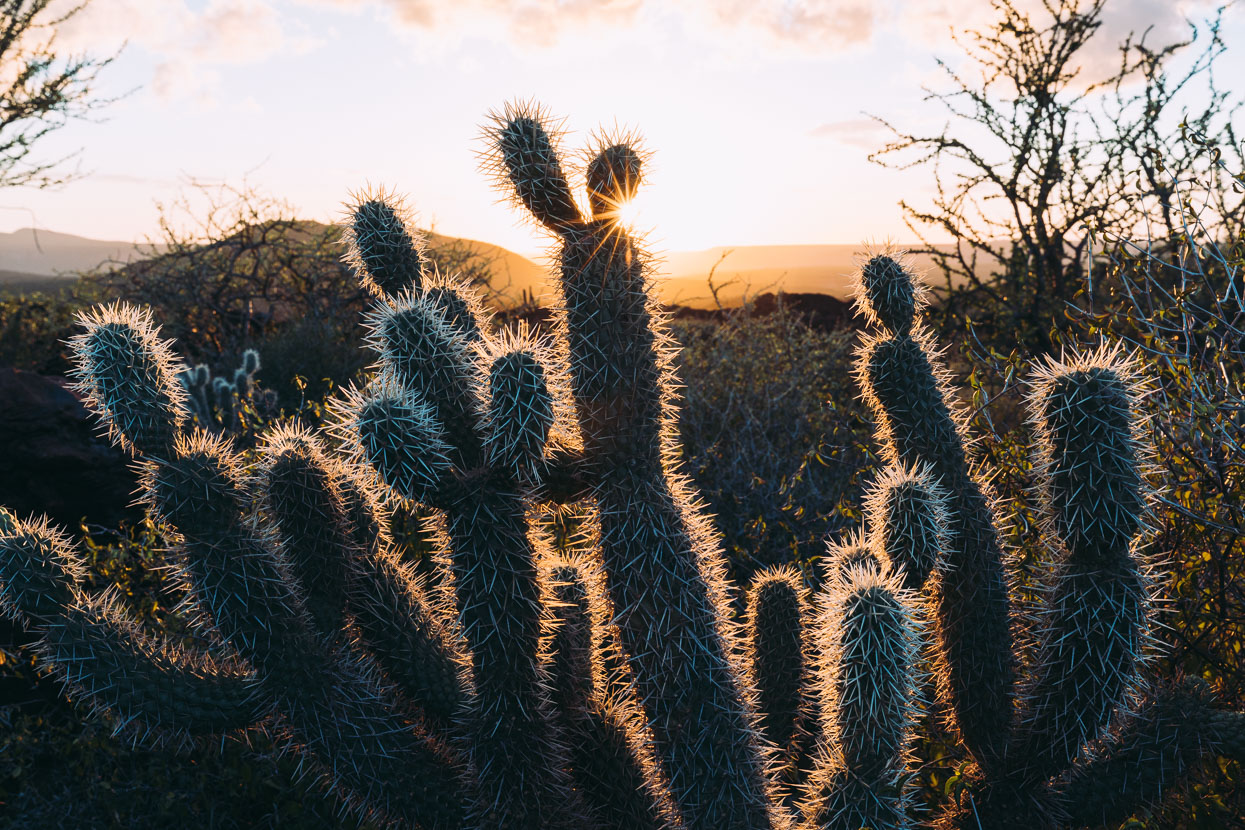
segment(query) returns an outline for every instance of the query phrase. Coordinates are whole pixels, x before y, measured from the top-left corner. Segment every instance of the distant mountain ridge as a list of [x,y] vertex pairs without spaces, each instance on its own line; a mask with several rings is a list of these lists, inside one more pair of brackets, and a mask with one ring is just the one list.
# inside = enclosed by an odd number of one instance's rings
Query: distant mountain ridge
[[[814,244],[720,247],[697,251],[677,251],[661,255],[658,284],[664,302],[704,309],[716,305],[707,281],[712,269],[719,292],[717,302],[734,306],[744,297],[780,290],[789,293],[826,294],[843,299],[849,295],[850,276],[867,245]],[[62,276],[68,278],[106,262],[122,263],[151,256],[164,248],[115,240],[98,240],[64,233],[26,228],[0,235],[0,285],[20,286],[34,279]],[[433,248],[456,242],[490,262],[496,274],[496,286],[515,301],[526,292],[550,305],[557,289],[546,265],[491,243],[427,233],[429,243]],[[917,269],[929,269],[932,263],[925,257],[916,258]],[[326,228],[324,224],[307,221],[308,231]]]
[[0,233],[0,270],[43,276],[76,276],[76,272],[88,270],[108,261],[123,263],[148,257],[154,252],[152,246],[116,240],[99,240],[53,231],[24,228],[12,232]]

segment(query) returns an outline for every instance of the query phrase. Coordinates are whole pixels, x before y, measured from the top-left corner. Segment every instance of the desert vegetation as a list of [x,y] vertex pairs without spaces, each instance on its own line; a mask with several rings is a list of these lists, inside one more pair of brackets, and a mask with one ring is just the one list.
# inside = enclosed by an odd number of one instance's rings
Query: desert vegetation
[[[705,423],[679,416],[678,340],[651,296],[647,255],[614,214],[641,184],[643,155],[627,141],[602,140],[586,169],[588,216],[570,193],[555,135],[539,110],[521,104],[498,113],[491,127],[497,181],[556,238],[562,303],[541,325],[497,325],[468,284],[435,276],[399,201],[368,193],[352,208],[346,262],[372,300],[364,322],[375,368],[329,400],[322,430],[309,419],[251,425],[252,441],[237,442],[246,419],[205,416],[196,387],[147,311],[114,302],[82,314],[71,345],[78,384],[116,443],[139,459],[151,533],[169,545],[163,586],[180,604],[141,625],[116,591],[93,592],[84,549],[44,521],[5,514],[2,598],[33,639],[34,660],[66,683],[70,695],[137,740],[191,748],[232,735],[297,762],[357,822],[429,827],[703,827],[1100,826],[1154,808],[1200,764],[1239,760],[1245,717],[1201,678],[1172,676],[1153,611],[1170,562],[1152,541],[1174,499],[1159,448],[1173,426],[1147,411],[1154,389],[1188,395],[1152,372],[1152,352],[1138,348],[1161,322],[1133,312],[1134,336],[1004,371],[1026,378],[1028,421],[1006,435],[955,391],[923,316],[925,290],[896,253],[878,252],[862,263],[855,298],[866,332],[853,354],[844,335],[806,330],[784,310],[756,323],[736,316],[708,332],[684,323],[685,361],[728,348],[745,362],[814,360],[853,377],[870,412],[872,441],[857,410],[795,423],[792,435],[819,434],[814,450],[763,449],[789,462],[763,471],[781,484],[759,494],[758,522],[734,525],[731,562],[683,467],[682,431],[719,501],[730,479],[715,432],[758,442],[746,420],[787,405],[770,382],[751,393],[755,408],[720,408]],[[968,446],[984,421],[986,452],[1008,486],[1023,480],[1023,501],[1004,501]],[[821,549],[827,524],[801,524],[800,496],[837,502],[837,539]],[[425,530],[412,549],[392,533],[418,504]],[[1218,334],[1226,331],[1205,300],[1183,309]],[[248,355],[231,382],[237,395],[259,367]],[[812,481],[810,468],[853,461],[860,466]],[[1137,279],[1125,244],[1116,279]],[[745,604],[727,571],[752,583]]]
[[[1105,3],[1048,0],[1045,23],[1000,0],[997,24],[965,45],[985,82],[949,70],[948,126],[936,136],[896,126],[879,163],[928,165],[940,193],[930,208],[904,204],[912,232],[949,231],[956,241],[917,249],[934,270],[922,275],[899,249],[862,249],[848,310],[778,293],[707,311],[662,306],[657,261],[621,217],[644,181],[648,157],[632,134],[600,133],[576,156],[540,106],[516,102],[488,117],[484,169],[502,194],[549,238],[557,298],[550,308],[508,291],[494,249],[417,229],[403,198],[379,188],[352,194],[340,225],[301,221],[290,206],[245,187],[213,189],[190,231],[167,214],[149,259],[103,266],[49,294],[15,290],[0,298],[0,361],[9,390],[44,376],[67,376],[114,448],[92,449],[120,472],[94,500],[133,508],[81,515],[80,502],[0,504],[0,826],[416,828],[773,828],[1238,827],[1245,813],[1245,497],[1245,243],[1240,235],[1245,179],[1229,95],[1212,82],[1220,36],[1153,48],[1143,35],[1123,42],[1116,71],[1085,80],[1077,57],[1098,29]],[[80,100],[106,62],[78,58],[60,80]],[[53,168],[19,155],[7,167],[0,167],[51,185]],[[1173,117],[1181,91],[1205,80],[1201,110]],[[28,25],[47,3],[18,3],[5,12]]]

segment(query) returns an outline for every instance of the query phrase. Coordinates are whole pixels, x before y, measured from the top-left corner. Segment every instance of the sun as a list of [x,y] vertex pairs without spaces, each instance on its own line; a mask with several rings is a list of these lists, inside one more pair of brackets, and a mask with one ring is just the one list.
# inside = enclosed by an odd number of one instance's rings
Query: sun
[[618,203],[614,208],[613,212],[617,222],[629,231],[633,231],[640,216],[640,200],[633,198]]

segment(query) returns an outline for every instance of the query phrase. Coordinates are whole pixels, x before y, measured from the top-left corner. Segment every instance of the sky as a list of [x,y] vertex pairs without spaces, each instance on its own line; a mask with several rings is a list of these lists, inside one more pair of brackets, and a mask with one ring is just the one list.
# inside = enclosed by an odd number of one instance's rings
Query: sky
[[[887,170],[866,160],[888,138],[869,113],[916,131],[938,132],[946,117],[923,99],[922,84],[945,89],[935,59],[958,60],[951,31],[988,23],[993,16],[988,0],[278,0],[95,0],[58,32],[58,49],[118,56],[100,75],[97,94],[120,97],[87,121],[75,121],[40,143],[44,158],[77,151],[81,178],[57,190],[0,190],[0,232],[30,226],[99,238],[143,241],[157,232],[161,204],[172,204],[195,181],[248,187],[290,203],[302,217],[334,222],[351,192],[372,184],[404,193],[423,226],[529,253],[542,249],[545,240],[505,202],[480,169],[481,129],[489,112],[512,100],[536,100],[565,122],[567,150],[576,150],[599,126],[635,129],[653,155],[635,219],[659,250],[696,250],[722,245],[842,243],[910,238],[897,202],[927,203],[933,191],[929,169]],[[1105,65],[1123,34],[1152,25],[1152,43],[1177,38],[1215,9],[1209,0],[1111,0],[1089,64]],[[1235,6],[1226,15],[1219,78],[1245,77],[1245,12]]]

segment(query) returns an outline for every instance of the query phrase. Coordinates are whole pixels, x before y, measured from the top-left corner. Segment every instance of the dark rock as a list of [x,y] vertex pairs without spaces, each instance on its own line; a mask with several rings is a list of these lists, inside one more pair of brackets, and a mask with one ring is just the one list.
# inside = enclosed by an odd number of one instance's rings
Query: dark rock
[[123,520],[141,518],[141,511],[131,506],[138,481],[124,454],[111,445],[96,419],[62,379],[4,367],[0,371],[0,503],[22,518],[44,512],[63,528],[74,533],[84,520],[90,524],[114,527]]

